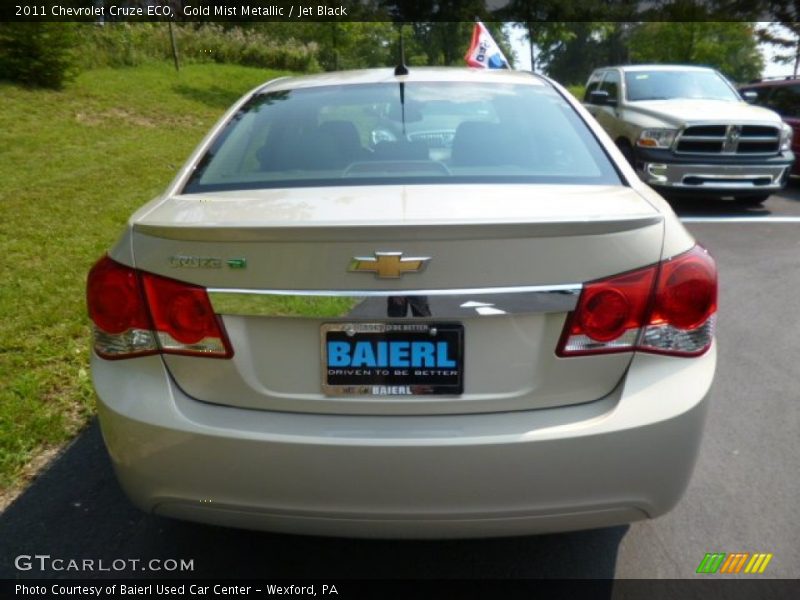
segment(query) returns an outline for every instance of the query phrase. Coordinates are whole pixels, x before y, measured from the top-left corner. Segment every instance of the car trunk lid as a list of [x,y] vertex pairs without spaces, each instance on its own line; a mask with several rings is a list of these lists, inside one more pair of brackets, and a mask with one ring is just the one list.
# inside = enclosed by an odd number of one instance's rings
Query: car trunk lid
[[[658,262],[663,238],[662,216],[634,190],[621,186],[473,185],[412,185],[264,190],[178,196],[152,203],[134,216],[133,243],[136,268],[210,288],[216,311],[221,314],[235,353],[230,361],[173,355],[164,357],[175,381],[192,397],[203,401],[257,409],[329,413],[376,414],[436,414],[517,410],[581,403],[605,396],[616,386],[630,361],[629,354],[567,358],[556,358],[555,351],[569,308],[581,283]],[[388,387],[370,395],[324,392],[323,331],[348,324],[381,325],[388,323],[454,324],[463,326],[463,394],[406,395]],[[403,259],[429,258],[425,268],[393,278],[378,278],[372,271],[352,271],[353,258],[374,259],[377,253],[403,253]],[[387,306],[399,299],[405,311],[387,311]],[[413,310],[423,298],[428,310]]]

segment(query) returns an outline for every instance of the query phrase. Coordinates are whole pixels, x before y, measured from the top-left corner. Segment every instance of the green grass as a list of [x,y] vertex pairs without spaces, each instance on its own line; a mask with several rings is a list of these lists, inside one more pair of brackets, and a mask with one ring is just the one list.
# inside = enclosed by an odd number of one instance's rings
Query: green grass
[[0,494],[23,483],[27,464],[40,453],[68,441],[92,417],[94,404],[88,366],[90,338],[84,299],[85,275],[92,264],[116,240],[131,212],[163,189],[193,148],[222,113],[241,93],[281,73],[228,65],[189,65],[178,74],[167,64],[156,64],[133,68],[87,71],[62,91],[29,90],[0,82],[0,349]]
[[582,102],[585,92],[585,85],[573,85],[571,86],[567,86],[568,91],[577,99]]

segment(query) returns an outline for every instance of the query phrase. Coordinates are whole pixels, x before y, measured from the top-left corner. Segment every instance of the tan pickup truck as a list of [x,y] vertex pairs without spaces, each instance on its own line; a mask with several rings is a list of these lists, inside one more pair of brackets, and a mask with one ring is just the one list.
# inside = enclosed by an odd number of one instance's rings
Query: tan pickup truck
[[786,185],[794,160],[791,148],[793,132],[774,111],[748,104],[722,75],[711,68],[675,65],[632,65],[601,68],[594,71],[587,82],[584,104],[612,138],[637,171],[641,179],[666,196],[679,196],[732,198],[747,204],[759,204]]

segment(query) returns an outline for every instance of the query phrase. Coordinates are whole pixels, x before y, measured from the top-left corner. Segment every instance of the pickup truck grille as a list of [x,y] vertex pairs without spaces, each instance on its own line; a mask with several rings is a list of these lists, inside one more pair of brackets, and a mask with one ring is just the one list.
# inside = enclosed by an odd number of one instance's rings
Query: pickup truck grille
[[780,144],[780,131],[777,127],[749,125],[703,125],[687,127],[681,134],[675,147],[675,154],[732,155],[774,155],[779,152]]

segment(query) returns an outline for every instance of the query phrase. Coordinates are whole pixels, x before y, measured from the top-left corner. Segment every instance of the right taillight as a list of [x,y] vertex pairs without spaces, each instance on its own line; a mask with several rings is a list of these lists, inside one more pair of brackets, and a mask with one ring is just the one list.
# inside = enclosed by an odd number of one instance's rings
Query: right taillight
[[99,356],[109,359],[127,358],[157,353],[181,354],[222,358],[230,358],[233,353],[220,318],[213,311],[206,290],[201,287],[139,271],[103,257],[91,268],[87,282],[87,300],[89,315],[94,325],[94,349]]
[[717,273],[715,263],[707,251],[699,245],[689,251],[653,266],[586,284],[575,309],[568,317],[557,351],[558,356],[575,356],[637,350],[674,355],[691,356],[703,354],[712,344],[717,306]]
[[714,261],[706,249],[696,245],[690,251],[661,263],[650,314],[637,348],[645,351],[688,356],[701,354],[709,348],[713,339],[717,308],[717,269]]

